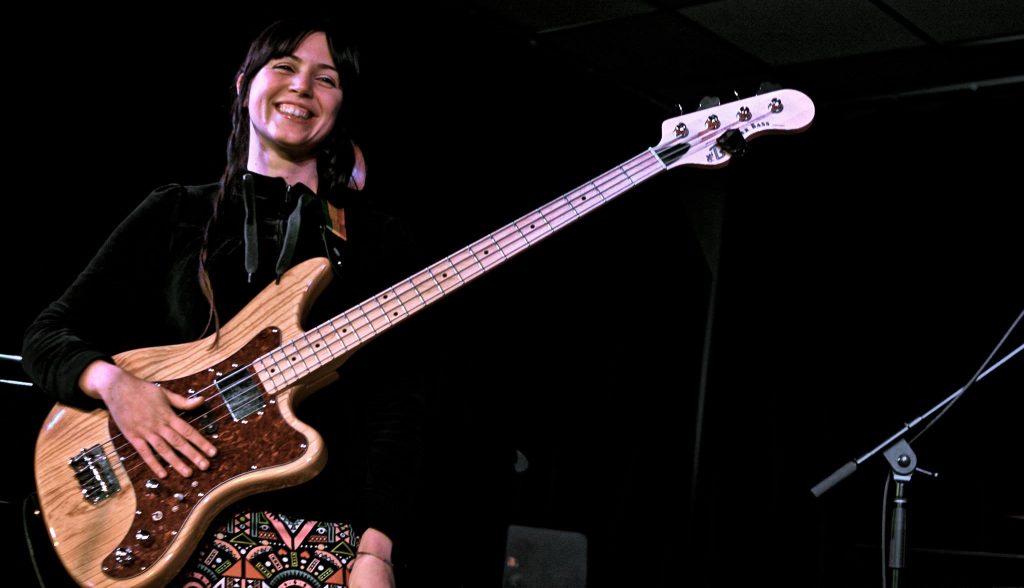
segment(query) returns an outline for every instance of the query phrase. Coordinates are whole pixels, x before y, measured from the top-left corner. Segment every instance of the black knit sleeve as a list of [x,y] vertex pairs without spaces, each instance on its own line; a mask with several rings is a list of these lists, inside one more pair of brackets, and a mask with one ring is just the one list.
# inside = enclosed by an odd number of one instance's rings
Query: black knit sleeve
[[137,326],[158,324],[157,317],[166,312],[161,285],[171,265],[169,248],[178,206],[184,189],[180,186],[168,186],[154,191],[116,228],[85,269],[59,299],[48,306],[27,329],[23,343],[24,369],[37,386],[54,399],[69,405],[88,408],[98,405],[80,390],[77,383],[81,373],[88,364],[97,359],[111,361],[111,355],[145,344],[148,334]]

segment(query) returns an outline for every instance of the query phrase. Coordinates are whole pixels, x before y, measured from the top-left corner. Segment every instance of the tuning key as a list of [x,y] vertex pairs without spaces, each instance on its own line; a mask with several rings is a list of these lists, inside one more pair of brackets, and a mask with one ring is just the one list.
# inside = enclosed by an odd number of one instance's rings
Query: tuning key
[[750,109],[746,106],[741,106],[737,114],[738,120],[743,121],[749,121],[752,117]]
[[720,105],[721,101],[718,97],[706,96],[700,100],[698,106],[698,110],[702,110]]

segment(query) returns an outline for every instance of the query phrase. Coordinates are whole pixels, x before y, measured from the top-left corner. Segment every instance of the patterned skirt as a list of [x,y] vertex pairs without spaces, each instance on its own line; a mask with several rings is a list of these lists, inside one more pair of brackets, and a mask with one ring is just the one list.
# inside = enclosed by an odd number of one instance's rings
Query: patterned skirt
[[185,588],[335,588],[347,586],[347,564],[354,557],[359,540],[350,524],[292,518],[284,514],[259,511],[234,513],[230,518],[215,522],[185,569],[169,586]]

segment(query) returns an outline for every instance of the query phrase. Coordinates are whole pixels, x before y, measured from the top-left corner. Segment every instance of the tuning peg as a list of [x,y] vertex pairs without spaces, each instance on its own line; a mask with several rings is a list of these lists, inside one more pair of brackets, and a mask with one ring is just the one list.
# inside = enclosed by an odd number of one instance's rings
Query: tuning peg
[[718,97],[706,96],[699,101],[697,111],[721,105],[721,101]]
[[757,95],[760,95],[771,92],[781,89],[781,86],[779,84],[772,82],[762,82],[758,88]]

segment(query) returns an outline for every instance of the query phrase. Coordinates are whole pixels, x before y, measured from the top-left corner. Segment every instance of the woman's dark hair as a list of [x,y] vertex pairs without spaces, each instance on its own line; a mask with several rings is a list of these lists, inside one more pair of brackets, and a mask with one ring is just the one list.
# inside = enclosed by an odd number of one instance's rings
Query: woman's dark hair
[[253,41],[237,75],[238,90],[231,108],[231,130],[227,144],[227,161],[213,205],[213,212],[207,224],[199,254],[199,285],[210,306],[209,316],[206,331],[212,326],[219,335],[220,320],[215,306],[211,280],[206,263],[211,232],[217,221],[223,201],[237,193],[248,159],[250,121],[247,107],[249,90],[254,77],[270,60],[291,55],[309,34],[324,32],[344,95],[343,104],[331,133],[320,146],[317,156],[318,193],[330,194],[339,186],[345,186],[349,181],[355,158],[351,134],[353,107],[358,95],[357,79],[359,72],[358,55],[355,49],[344,44],[338,30],[328,21],[297,18],[277,21],[262,31]]

